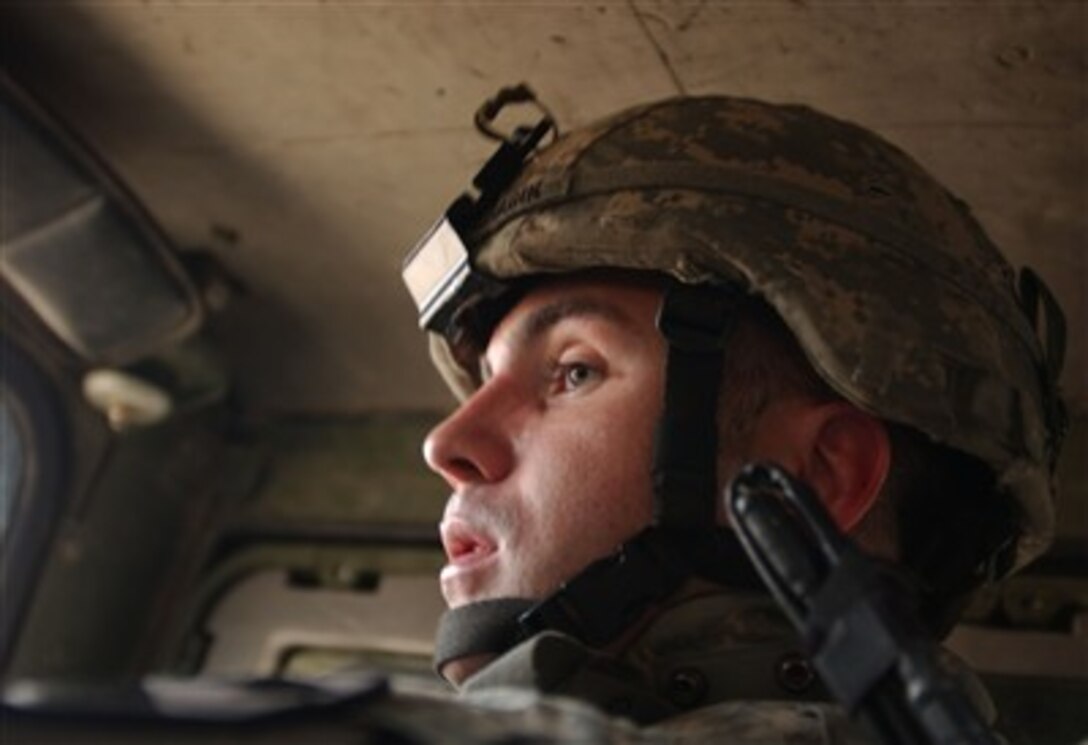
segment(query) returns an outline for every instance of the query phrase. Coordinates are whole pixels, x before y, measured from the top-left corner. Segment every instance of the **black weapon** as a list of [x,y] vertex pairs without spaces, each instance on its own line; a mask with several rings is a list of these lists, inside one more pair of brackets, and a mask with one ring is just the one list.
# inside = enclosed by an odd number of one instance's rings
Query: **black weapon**
[[762,578],[801,635],[813,663],[826,685],[851,714],[866,718],[887,745],[998,745],[999,740],[985,724],[959,684],[938,666],[936,644],[923,629],[914,612],[909,589],[889,565],[863,554],[836,526],[817,497],[803,484],[773,465],[748,465],[730,484],[726,498],[740,542]]

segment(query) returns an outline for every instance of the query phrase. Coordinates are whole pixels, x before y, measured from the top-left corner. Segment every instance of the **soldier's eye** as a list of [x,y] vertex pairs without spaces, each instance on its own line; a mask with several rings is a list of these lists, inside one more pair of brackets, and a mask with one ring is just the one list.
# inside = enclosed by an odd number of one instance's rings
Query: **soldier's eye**
[[575,362],[559,365],[559,381],[561,389],[565,391],[572,391],[580,389],[593,382],[600,377],[600,372],[590,365],[582,362]]

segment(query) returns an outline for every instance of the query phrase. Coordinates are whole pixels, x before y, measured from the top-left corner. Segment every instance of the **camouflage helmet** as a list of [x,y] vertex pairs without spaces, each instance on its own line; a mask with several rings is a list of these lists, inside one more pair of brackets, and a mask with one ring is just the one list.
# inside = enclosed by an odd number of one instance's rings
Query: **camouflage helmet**
[[[869,131],[804,107],[725,97],[683,97],[633,108],[568,134],[538,150],[477,223],[466,240],[474,272],[502,283],[526,276],[610,267],[663,273],[685,283],[737,283],[766,299],[792,331],[816,372],[845,399],[879,417],[913,427],[938,442],[978,457],[994,469],[1000,486],[1021,506],[1021,528],[1014,564],[1019,567],[1048,547],[1054,531],[1053,471],[1065,419],[1055,381],[1061,362],[1064,335],[1055,332],[1044,346],[1037,334],[1036,304],[1043,297],[1047,328],[1061,331],[1061,312],[1037,276],[1025,270],[1018,292],[1015,273],[964,206],[906,154]],[[432,353],[441,372],[459,396],[467,396],[478,383],[472,363],[458,353],[448,336],[432,335]]]

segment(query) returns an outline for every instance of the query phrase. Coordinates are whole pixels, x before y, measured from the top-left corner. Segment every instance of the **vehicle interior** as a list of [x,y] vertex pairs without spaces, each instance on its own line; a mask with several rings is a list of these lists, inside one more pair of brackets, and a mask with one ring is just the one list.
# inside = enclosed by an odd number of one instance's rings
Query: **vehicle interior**
[[1059,468],[1058,536],[1045,558],[978,596],[948,644],[984,675],[1014,743],[1088,743],[1088,375],[1085,368],[1088,267],[1088,6],[1084,2],[766,2],[427,3],[26,2],[0,4],[2,151],[0,438],[0,659],[6,679],[135,680],[148,675],[307,678],[349,668],[398,673],[402,685],[436,693],[446,690],[431,670],[432,635],[442,609],[435,573],[445,563],[436,530],[447,488],[422,462],[421,440],[456,402],[432,367],[400,274],[401,261],[495,147],[472,127],[475,108],[502,86],[527,81],[566,131],[628,105],[673,95],[723,93],[807,104],[870,127],[910,152],[967,203],[1014,266],[1031,265],[1053,290],[1069,324],[1063,383],[1071,424]]

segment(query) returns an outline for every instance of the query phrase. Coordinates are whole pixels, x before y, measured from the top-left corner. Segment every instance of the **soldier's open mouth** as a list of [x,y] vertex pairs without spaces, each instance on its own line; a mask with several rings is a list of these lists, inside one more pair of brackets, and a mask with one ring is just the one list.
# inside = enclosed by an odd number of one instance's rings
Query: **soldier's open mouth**
[[493,580],[493,575],[498,566],[499,550],[496,542],[469,523],[459,518],[447,518],[440,526],[442,541],[448,561],[439,574],[443,594],[450,607],[455,607],[479,598]]
[[474,563],[495,553],[497,547],[494,541],[487,537],[463,520],[456,518],[443,520],[440,529],[443,546],[450,564],[460,566]]

